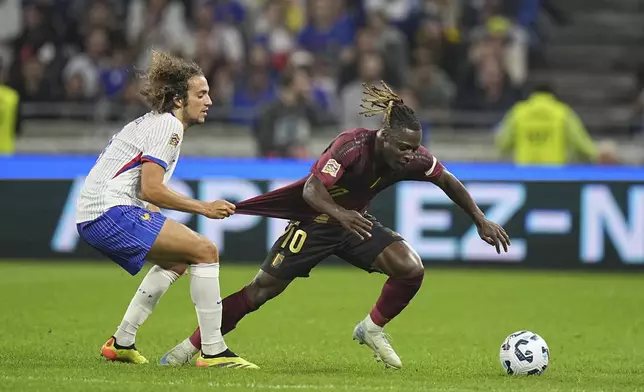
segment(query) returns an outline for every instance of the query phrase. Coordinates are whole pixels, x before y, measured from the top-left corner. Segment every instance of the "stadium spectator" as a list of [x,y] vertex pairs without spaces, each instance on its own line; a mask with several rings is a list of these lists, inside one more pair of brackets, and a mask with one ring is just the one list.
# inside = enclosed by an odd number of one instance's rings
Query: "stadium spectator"
[[34,3],[27,3],[23,10],[23,30],[13,42],[13,51],[12,55],[13,63],[10,69],[10,80],[14,81],[22,79],[20,75],[24,75],[23,67],[35,58],[48,71],[42,77],[50,86],[55,87],[59,81],[59,75],[64,63],[62,40],[60,35],[53,25],[51,9]]
[[0,74],[0,81],[4,81],[8,77],[9,65],[13,62],[11,42],[19,36],[23,28],[23,22],[21,5],[19,0],[12,0],[10,1],[4,1],[0,2],[0,59],[4,65],[2,68],[2,74]]
[[281,0],[271,0],[266,3],[264,7],[264,12],[260,14],[255,24],[255,31],[254,42],[260,44],[267,49],[271,56],[271,63],[274,68],[282,71],[288,63],[289,56],[294,50],[296,45],[295,38],[291,31],[287,25],[287,5],[285,1]]
[[78,53],[70,59],[63,72],[64,81],[67,85],[71,78],[78,76],[82,77],[83,94],[86,99],[92,99],[96,97],[100,91],[100,69],[108,64],[109,44],[109,37],[105,29],[97,28],[89,32],[85,39],[84,51]]
[[353,22],[344,8],[344,3],[340,0],[310,0],[310,17],[309,22],[298,35],[298,43],[300,47],[317,55],[324,54],[338,58],[343,51],[350,50],[350,46],[354,41],[355,27]]
[[129,58],[127,51],[124,47],[112,47],[111,56],[107,59],[106,63],[100,68],[99,73],[100,86],[106,99],[112,100],[116,99],[122,92],[126,85],[128,74],[131,70],[129,63]]
[[122,109],[118,114],[120,119],[125,121],[134,118],[142,113],[145,113],[146,107],[144,103],[143,98],[140,93],[141,85],[138,76],[130,74],[126,82],[123,94],[118,98]]
[[519,97],[519,93],[511,84],[508,77],[498,59],[494,57],[486,57],[481,61],[476,70],[473,88],[460,91],[459,96],[456,103],[456,107],[463,110],[484,111],[495,114],[505,112],[516,102]]
[[386,19],[399,28],[404,29],[413,12],[417,10],[417,5],[415,1],[405,0],[364,0],[364,9],[367,14],[376,13],[382,14]]
[[64,100],[71,102],[82,102],[86,101],[87,95],[87,90],[85,86],[85,77],[80,73],[75,73],[69,75],[66,79],[64,87]]
[[432,17],[428,17],[421,20],[414,36],[414,45],[416,48],[420,47],[429,49],[440,64],[442,61],[442,57],[445,41],[445,37],[443,33],[441,21],[438,19]]
[[305,70],[311,76],[311,82],[312,96],[317,105],[327,113],[331,113],[337,116],[339,112],[338,91],[339,86],[334,71],[334,59],[327,56],[318,56],[314,58],[310,53],[302,51],[297,51],[290,56],[289,63],[291,67]]
[[466,34],[469,34],[473,28],[484,25],[485,21],[494,16],[503,14],[504,8],[504,4],[503,0],[464,0],[461,18],[461,24],[462,28]]
[[400,85],[404,84],[408,75],[409,67],[409,58],[410,56],[406,38],[394,25],[390,23],[383,11],[376,10],[367,14],[367,25],[374,39],[377,48],[381,53],[388,67],[392,74],[390,81],[395,85]]
[[506,1],[504,4],[505,15],[515,21],[520,27],[526,31],[531,51],[533,55],[539,56],[543,55],[542,51],[544,42],[543,25],[539,17],[541,10],[544,10],[551,18],[556,23],[562,27],[570,23],[569,17],[564,11],[559,8],[560,2],[549,0],[521,0],[519,1]]
[[[80,51],[84,48],[86,37],[92,33],[95,29],[103,29],[108,35],[108,40],[112,43],[118,44],[120,46],[125,46],[126,38],[123,32],[124,24],[119,21],[114,9],[115,7],[114,2],[110,2],[105,0],[95,0],[91,2],[84,2],[86,6],[82,11],[82,14],[78,16],[78,19],[71,22],[69,27],[65,29],[65,38],[66,44],[73,46],[75,51]],[[66,18],[71,19],[69,15]]]
[[213,106],[226,110],[229,110],[235,93],[235,86],[233,72],[230,66],[224,65],[212,70],[209,77],[210,87],[210,95],[213,102]]
[[[464,45],[461,32],[460,23],[461,9],[463,0],[423,0],[420,5],[419,9],[412,14],[407,27],[403,29],[407,36],[413,38],[416,45],[415,49],[431,48],[437,65],[445,71],[452,80],[457,79],[463,55]],[[420,25],[423,29],[416,33]]]
[[279,91],[275,100],[264,107],[257,119],[254,128],[254,134],[257,143],[259,154],[266,157],[284,157],[305,158],[309,156],[308,143],[314,126],[330,122],[324,111],[316,105],[313,99],[310,78],[303,69],[294,69],[283,74],[280,80]]
[[401,75],[395,71],[395,65],[391,65],[399,60],[386,54],[378,44],[376,37],[372,30],[367,27],[360,29],[356,35],[356,45],[354,49],[345,52],[341,61],[342,66],[339,72],[338,82],[340,90],[350,83],[359,78],[359,59],[366,53],[376,53],[381,57],[382,63],[382,78],[390,82],[389,84],[397,88],[404,85],[404,80],[409,75]]
[[[193,58],[198,57],[203,61],[209,56],[211,63],[217,63],[224,62],[231,65],[233,70],[242,70],[243,66],[246,48],[240,31],[233,25],[226,21],[216,21],[216,17],[215,13],[216,7],[210,2],[205,2],[196,7],[194,11],[195,26],[192,30],[191,39],[183,43],[184,47],[185,55]],[[208,56],[202,53],[207,50]]]
[[[424,109],[456,108],[482,113],[484,120],[474,122],[479,127],[487,127],[495,117],[486,115],[489,110],[502,112],[511,105],[528,76],[521,30],[535,24],[535,9],[549,7],[547,0],[391,0],[109,0],[73,1],[27,1],[20,9],[23,17],[10,19],[0,14],[0,38],[15,36],[14,42],[0,42],[11,49],[10,59],[0,53],[11,66],[10,84],[22,94],[28,116],[68,116],[105,121],[122,120],[126,114],[136,116],[143,110],[137,92],[133,70],[145,67],[150,49],[169,51],[195,60],[208,76],[213,104],[208,121],[231,122],[248,127],[252,125],[260,108],[276,99],[275,83],[286,70],[297,69],[306,72],[310,79],[310,95],[317,108],[348,128],[356,126],[377,127],[381,119],[357,117],[354,105],[344,105],[350,92],[366,78],[375,84],[382,78],[417,105],[423,122],[429,114],[433,123],[452,126],[455,118],[468,122],[472,113],[452,117],[447,110],[433,111]],[[57,101],[56,110],[46,109],[37,102]],[[0,11],[14,3],[0,1]]]
[[410,80],[408,84],[413,91],[420,107],[425,108],[448,108],[454,97],[456,92],[455,86],[444,71],[437,66],[434,62],[431,51],[420,47],[415,54],[415,60],[416,64],[412,72]]
[[525,82],[527,77],[528,43],[528,38],[526,32],[507,19],[499,16],[493,16],[486,20],[484,24],[473,29],[471,33],[472,51],[471,55],[473,58],[481,55],[477,52],[489,50],[493,51],[501,60],[505,70],[507,72],[511,82],[514,86],[521,87]]
[[153,48],[163,51],[182,51],[186,44],[186,39],[189,35],[185,15],[185,8],[182,2],[164,0],[131,0],[128,7],[126,31],[128,43],[140,53],[137,64],[141,68],[145,67],[149,58],[149,49]]
[[275,95],[275,87],[273,81],[273,75],[271,72],[268,53],[261,45],[256,45],[251,48],[247,69],[240,77],[236,86],[232,101],[231,121],[240,124],[251,125],[255,119],[256,114],[261,107],[274,99]]
[[299,33],[307,23],[306,17],[308,0],[246,0],[247,7],[255,11],[252,22],[253,25],[257,26],[263,24],[262,20],[267,8],[274,5],[270,3],[277,3],[282,9],[284,13],[284,23],[288,30],[293,33]]
[[363,93],[363,83],[372,84],[376,84],[383,76],[383,62],[382,58],[378,52],[368,52],[360,55],[358,62],[358,79],[349,84],[342,90],[341,95],[340,102],[342,110],[342,116],[341,125],[343,129],[352,129],[356,128],[377,129],[381,126],[382,116],[365,117],[359,114],[364,110],[354,103],[361,101]]
[[[442,24],[447,32],[452,38],[449,40],[458,39],[452,34],[458,34],[458,30],[460,29],[460,22],[459,24],[462,8],[462,4],[464,0],[421,0],[419,13],[423,16],[431,16],[440,19]],[[449,31],[453,29],[457,31]]]
[[[496,138],[497,149],[502,153],[512,153],[514,157],[514,163],[521,164],[562,165],[571,162],[579,161],[586,162],[596,162],[599,156],[597,148],[577,114],[565,103],[556,98],[551,87],[547,85],[541,85],[536,88],[534,92],[527,100],[517,103],[506,116],[500,126]],[[607,156],[601,158],[606,160]]]
[[58,98],[55,87],[50,80],[45,77],[46,69],[43,63],[34,57],[26,60],[23,64],[19,78],[13,80],[13,85],[19,94],[21,102],[50,102]]
[[247,14],[246,9],[242,1],[236,0],[219,0],[215,2],[215,9],[216,21],[228,23],[236,25],[240,25],[244,23],[246,19]]
[[[0,117],[3,121],[0,121],[0,155],[12,155],[15,149],[15,138],[19,131],[20,124],[19,111],[19,103],[20,97],[18,92],[12,88],[0,82]],[[2,67],[0,62],[0,72]]]

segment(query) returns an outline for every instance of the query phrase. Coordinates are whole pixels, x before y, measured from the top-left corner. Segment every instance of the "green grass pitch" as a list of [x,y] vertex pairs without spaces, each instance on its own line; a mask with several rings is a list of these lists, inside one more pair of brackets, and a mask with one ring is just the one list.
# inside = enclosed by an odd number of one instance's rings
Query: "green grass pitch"
[[[401,371],[388,370],[373,361],[370,351],[350,340],[354,325],[366,315],[377,297],[385,277],[349,268],[322,267],[313,271],[311,278],[298,280],[283,295],[241,322],[237,329],[225,338],[230,348],[262,367],[257,371],[161,367],[154,364],[165,351],[192,332],[196,319],[189,295],[188,279],[182,278],[172,287],[138,334],[137,347],[152,363],[140,366],[104,362],[97,354],[102,343],[112,334],[143,275],[132,278],[111,263],[87,263],[67,264],[19,261],[0,263],[0,391],[246,391],[250,390],[349,391],[644,391],[644,275],[521,271],[428,269],[422,290],[406,310],[386,328],[405,366]],[[504,375],[498,359],[499,346],[507,334],[526,328],[542,335],[549,344],[552,357],[548,371],[541,377],[512,377]],[[224,295],[237,290],[254,275],[257,266],[222,265],[221,287]]]

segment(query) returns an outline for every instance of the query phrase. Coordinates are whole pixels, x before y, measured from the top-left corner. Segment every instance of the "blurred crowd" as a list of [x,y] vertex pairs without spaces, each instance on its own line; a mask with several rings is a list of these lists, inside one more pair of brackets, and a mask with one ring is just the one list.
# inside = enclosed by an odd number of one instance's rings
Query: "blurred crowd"
[[638,138],[644,139],[644,66],[641,66],[636,75],[636,88],[640,93],[636,98],[633,105],[633,112],[631,120],[631,133],[640,137]]
[[[143,110],[135,71],[146,66],[151,48],[168,51],[193,59],[201,66],[209,80],[214,104],[212,119],[250,125],[259,133],[263,153],[282,155],[280,140],[305,140],[315,125],[335,123],[342,128],[379,126],[380,118],[364,118],[358,114],[363,82],[375,83],[382,79],[398,91],[406,103],[418,110],[455,109],[499,113],[499,117],[521,97],[530,67],[539,64],[544,43],[536,16],[543,8],[559,23],[567,20],[546,0],[25,0],[0,0],[0,79],[19,93],[21,102],[66,102],[91,103],[95,111],[83,115],[128,118]],[[289,155],[298,155],[297,148],[289,148]],[[65,115],[64,111],[58,110],[56,116]]]

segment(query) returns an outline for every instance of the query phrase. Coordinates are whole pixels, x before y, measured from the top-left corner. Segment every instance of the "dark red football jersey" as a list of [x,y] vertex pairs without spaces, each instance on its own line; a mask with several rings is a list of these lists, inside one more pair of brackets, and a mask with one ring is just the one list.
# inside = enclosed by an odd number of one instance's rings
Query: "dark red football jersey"
[[[395,183],[406,180],[431,181],[438,177],[443,171],[443,165],[425,148],[421,146],[414,154],[410,162],[402,169],[378,172],[375,163],[375,143],[377,130],[355,129],[340,134],[327,148],[313,165],[310,173],[324,183],[336,203],[344,208],[364,212],[371,200],[380,192]],[[303,188],[308,176],[289,185],[238,203],[236,213],[271,217],[303,221],[318,219],[324,221],[329,219],[308,205],[302,197]]]

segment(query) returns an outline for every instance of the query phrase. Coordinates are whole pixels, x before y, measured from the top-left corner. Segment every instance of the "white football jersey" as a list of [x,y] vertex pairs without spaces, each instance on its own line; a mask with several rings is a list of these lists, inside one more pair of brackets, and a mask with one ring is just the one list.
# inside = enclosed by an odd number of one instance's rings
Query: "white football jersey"
[[77,203],[76,219],[77,223],[94,220],[107,211],[111,207],[123,205],[145,207],[147,203],[139,198],[141,183],[142,164],[147,161],[154,162],[165,168],[164,183],[169,181],[173,173],[179,158],[180,148],[184,131],[182,123],[170,113],[161,114],[150,112],[127,124],[121,131],[114,135],[98,158],[86,179]]

